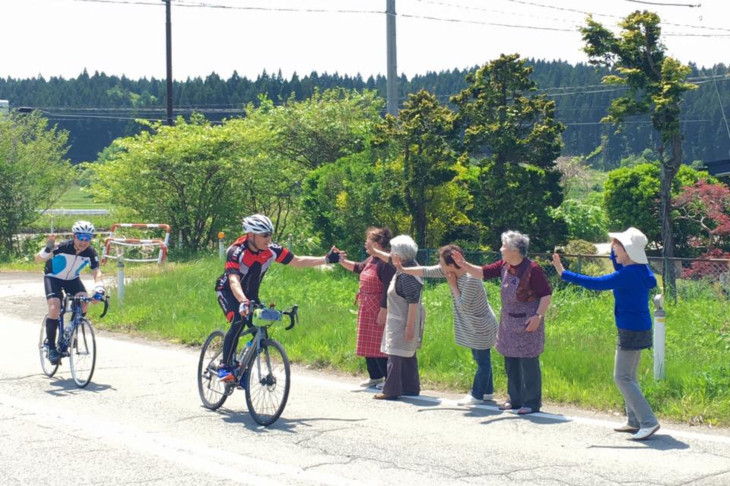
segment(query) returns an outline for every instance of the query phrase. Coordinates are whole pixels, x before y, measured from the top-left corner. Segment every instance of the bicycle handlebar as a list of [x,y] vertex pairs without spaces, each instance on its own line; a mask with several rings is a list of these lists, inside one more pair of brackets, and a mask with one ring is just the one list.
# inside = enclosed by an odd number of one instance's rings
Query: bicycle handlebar
[[283,311],[282,314],[284,315],[288,315],[290,318],[290,325],[285,328],[285,330],[289,330],[293,328],[298,322],[299,318],[298,317],[298,305],[293,305],[290,311]]
[[78,296],[67,296],[66,299],[70,301],[80,302],[91,302],[97,300],[104,303],[104,309],[98,318],[103,318],[107,313],[109,305],[109,296],[105,296],[99,299],[95,298],[96,295],[92,297]]
[[[298,305],[294,305],[288,310],[278,310],[273,308],[273,303],[270,308],[258,303],[254,303],[252,311],[260,310],[263,312],[268,312],[270,311],[274,313],[279,317],[277,318],[263,318],[263,320],[267,320],[276,321],[281,320],[281,316],[289,316],[290,320],[289,326],[285,327],[285,330],[289,330],[293,328],[299,321],[298,314]],[[256,314],[258,318],[258,314]]]

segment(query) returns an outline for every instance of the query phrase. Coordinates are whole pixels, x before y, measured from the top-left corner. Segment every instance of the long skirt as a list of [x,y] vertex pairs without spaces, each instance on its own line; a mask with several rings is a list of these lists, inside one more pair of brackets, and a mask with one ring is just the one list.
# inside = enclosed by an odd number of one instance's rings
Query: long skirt
[[420,394],[420,381],[419,377],[417,356],[415,353],[412,357],[408,358],[392,355],[388,355],[387,376],[383,388],[382,393],[390,397],[398,397],[402,395],[417,396]]

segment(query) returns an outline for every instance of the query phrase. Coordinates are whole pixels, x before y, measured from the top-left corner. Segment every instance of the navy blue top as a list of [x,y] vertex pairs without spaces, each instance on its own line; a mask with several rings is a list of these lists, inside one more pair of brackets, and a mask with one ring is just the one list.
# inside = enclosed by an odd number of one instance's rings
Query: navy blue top
[[613,290],[615,300],[614,311],[617,328],[632,331],[646,331],[652,328],[652,319],[648,302],[650,289],[656,287],[657,281],[649,266],[645,264],[635,264],[624,266],[616,262],[614,254],[612,250],[611,257],[616,272],[598,277],[592,277],[564,270],[561,277],[564,281],[576,284],[591,290]]

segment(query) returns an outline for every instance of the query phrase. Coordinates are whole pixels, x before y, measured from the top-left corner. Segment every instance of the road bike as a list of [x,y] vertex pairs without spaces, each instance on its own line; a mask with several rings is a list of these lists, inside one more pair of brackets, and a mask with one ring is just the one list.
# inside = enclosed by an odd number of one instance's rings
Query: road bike
[[229,383],[224,383],[218,380],[218,371],[222,359],[224,332],[220,330],[213,331],[207,338],[202,348],[198,368],[198,390],[204,406],[212,410],[218,409],[237,388],[244,388],[248,411],[256,423],[265,426],[273,424],[280,417],[287,403],[291,381],[289,360],[283,346],[269,336],[269,329],[273,324],[283,321],[286,315],[289,319],[289,325],[284,329],[291,330],[298,321],[298,306],[294,305],[289,310],[276,310],[272,304],[268,309],[258,305],[254,307],[250,325],[240,336],[253,335],[252,339],[242,346],[236,357],[237,366],[233,372],[236,381]]
[[[73,380],[80,389],[88,385],[94,373],[96,357],[96,346],[94,329],[91,323],[82,313],[82,305],[94,300],[99,300],[104,303],[104,309],[99,318],[106,316],[108,308],[108,297],[97,299],[90,297],[66,295],[63,299],[60,313],[56,347],[62,358],[69,358],[70,369]],[[52,364],[48,356],[49,346],[46,328],[46,317],[41,324],[39,343],[39,352],[42,369],[47,376],[53,377],[61,364],[61,360],[56,364]],[[66,311],[71,312],[71,318],[67,325],[63,322]]]

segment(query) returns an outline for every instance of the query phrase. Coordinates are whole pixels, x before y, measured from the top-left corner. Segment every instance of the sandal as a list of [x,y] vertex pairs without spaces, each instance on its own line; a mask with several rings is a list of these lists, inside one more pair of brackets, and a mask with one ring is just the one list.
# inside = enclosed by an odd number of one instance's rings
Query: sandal
[[498,406],[499,410],[510,410],[514,408],[510,402],[505,402],[502,404]]
[[524,406],[520,408],[519,409],[517,412],[518,415],[525,415],[535,413],[540,411],[538,410],[534,410],[530,407],[526,407]]

